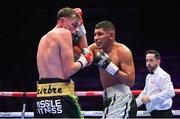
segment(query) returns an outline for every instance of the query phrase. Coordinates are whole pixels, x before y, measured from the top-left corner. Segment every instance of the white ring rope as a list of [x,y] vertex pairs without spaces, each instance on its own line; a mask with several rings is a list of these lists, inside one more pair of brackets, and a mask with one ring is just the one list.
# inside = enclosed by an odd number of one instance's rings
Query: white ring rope
[[[37,96],[37,93],[35,92],[16,92],[10,91],[12,92],[4,91],[6,92],[2,91],[4,92],[1,91],[0,93],[0,97],[25,97],[32,98]],[[77,91],[75,92],[77,96],[101,96],[103,95],[103,91]],[[22,117],[22,112],[0,112],[0,117]],[[97,117],[101,117],[103,112],[101,111],[82,111],[82,114],[85,116]],[[149,111],[140,110],[137,112],[137,116],[146,117],[151,115],[147,112]],[[33,117],[34,115],[34,113],[32,112],[24,112],[24,117]],[[172,110],[174,116],[179,116],[180,114],[180,110]],[[143,90],[132,90],[132,92],[134,95],[138,95]],[[175,89],[175,93],[178,94],[180,94],[180,89]]]
[[[103,112],[104,111],[81,111],[84,116],[99,117],[101,117]],[[22,116],[22,112],[0,112],[0,117],[21,117]],[[145,111],[141,110],[142,111],[138,111],[137,114],[138,117],[146,117],[151,115],[147,112],[149,111]],[[34,112],[25,112],[25,117],[34,117]],[[180,114],[180,110],[172,110],[174,116],[179,116]]]

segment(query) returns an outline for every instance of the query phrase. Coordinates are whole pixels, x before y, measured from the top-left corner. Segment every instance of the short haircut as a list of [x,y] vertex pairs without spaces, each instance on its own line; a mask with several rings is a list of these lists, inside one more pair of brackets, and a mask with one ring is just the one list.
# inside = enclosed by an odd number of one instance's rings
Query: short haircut
[[157,59],[160,59],[161,57],[159,52],[155,50],[148,50],[146,51],[146,55],[149,54],[155,54],[155,58]]
[[72,8],[66,7],[61,9],[58,11],[57,18],[58,21],[61,17],[73,17],[79,19],[80,19],[80,16],[76,14],[76,13]]
[[100,29],[101,28],[105,30],[107,30],[114,31],[115,33],[115,28],[114,24],[110,21],[104,20],[105,21],[101,21],[95,25],[95,29]]

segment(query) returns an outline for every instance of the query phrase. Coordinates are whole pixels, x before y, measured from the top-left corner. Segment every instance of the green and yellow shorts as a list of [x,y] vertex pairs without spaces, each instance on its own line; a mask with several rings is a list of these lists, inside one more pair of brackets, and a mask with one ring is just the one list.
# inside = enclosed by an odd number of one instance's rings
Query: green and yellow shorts
[[44,78],[37,81],[37,97],[35,102],[34,117],[38,117],[43,118],[43,117],[48,118],[57,118],[55,117],[62,118],[82,118],[82,116],[80,112],[80,107],[78,103],[78,98],[74,93],[74,84],[72,80],[64,80],[56,78]]

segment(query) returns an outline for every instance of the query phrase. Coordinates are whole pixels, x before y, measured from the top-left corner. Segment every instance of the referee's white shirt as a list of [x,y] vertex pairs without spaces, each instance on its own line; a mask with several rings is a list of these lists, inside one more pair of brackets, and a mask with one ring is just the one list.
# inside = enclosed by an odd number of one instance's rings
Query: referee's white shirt
[[146,95],[150,97],[150,102],[146,104],[146,110],[150,112],[154,110],[166,110],[171,108],[172,104],[172,97],[176,96],[175,95],[173,84],[172,84],[170,75],[166,72],[159,66],[153,71],[155,73],[153,74],[148,74],[146,77],[145,86],[143,90],[140,94],[136,99],[137,105],[138,107],[142,105],[143,104],[142,99],[143,96]]

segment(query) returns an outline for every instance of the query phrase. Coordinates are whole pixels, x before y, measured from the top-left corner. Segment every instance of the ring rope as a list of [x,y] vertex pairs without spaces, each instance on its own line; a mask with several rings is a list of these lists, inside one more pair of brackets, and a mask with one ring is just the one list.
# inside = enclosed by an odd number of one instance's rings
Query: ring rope
[[[97,117],[101,117],[103,113],[103,111],[81,111],[83,116],[84,116],[87,117],[85,116]],[[0,112],[0,117],[21,117],[22,116],[21,112]],[[150,116],[149,112],[147,111],[142,110],[137,112],[137,117],[145,117]],[[25,117],[30,117],[28,118],[33,117],[34,117],[34,112],[25,112],[24,118]],[[175,116],[179,116],[180,114],[180,110],[172,110],[173,115]]]
[[[1,91],[0,94],[1,97],[28,97],[30,98],[38,96],[36,92],[22,92],[4,91],[6,92]],[[104,91],[77,91],[75,92],[77,96],[102,96],[103,92]],[[22,117],[22,112],[0,112],[0,117]],[[82,114],[85,116],[97,117],[101,117],[103,112],[101,111],[82,111]],[[146,111],[142,110],[141,110],[140,110],[137,112],[137,116],[141,116],[146,117],[151,115]],[[33,117],[34,115],[34,113],[32,112],[25,112],[24,115],[24,117]],[[180,114],[180,110],[172,110],[174,116],[179,116]],[[142,90],[132,90],[132,92],[134,95],[138,95],[140,94]],[[180,89],[175,89],[175,93],[177,94],[180,94]]]
[[[0,97],[23,97],[25,94],[25,97],[37,97],[37,93],[35,92],[20,92],[10,91],[12,92],[8,91],[4,91],[6,92],[1,91],[0,93]],[[74,93],[78,96],[102,96],[103,95],[103,91],[77,91]],[[135,95],[139,95],[140,94],[142,90],[132,90],[132,93]],[[180,94],[180,89],[175,89],[175,93],[178,94]]]

